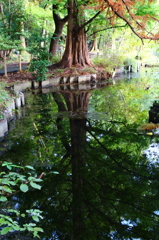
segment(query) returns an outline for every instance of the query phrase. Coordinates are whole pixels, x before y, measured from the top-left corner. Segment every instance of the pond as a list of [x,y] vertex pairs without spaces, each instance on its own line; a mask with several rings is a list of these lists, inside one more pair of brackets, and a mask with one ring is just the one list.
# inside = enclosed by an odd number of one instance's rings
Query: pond
[[[44,173],[41,191],[32,189],[26,193],[17,193],[10,204],[22,211],[31,208],[39,208],[42,212],[43,218],[36,224],[44,229],[44,233],[40,233],[40,239],[51,240],[57,239],[62,240],[69,240],[126,239],[159,239],[159,179],[158,156],[158,135],[157,130],[149,124],[149,111],[153,104],[159,97],[159,84],[157,72],[151,72],[137,77],[114,80],[113,84],[91,85],[83,86],[83,90],[67,90],[53,91],[46,94],[29,93],[30,96],[26,99],[27,104],[23,109],[23,116],[15,121],[15,128],[12,121],[10,125],[10,131],[1,144],[1,162],[6,161],[16,164],[33,166],[36,170],[37,177]],[[36,239],[25,233],[15,232],[1,239]],[[25,221],[19,218],[19,222]]]

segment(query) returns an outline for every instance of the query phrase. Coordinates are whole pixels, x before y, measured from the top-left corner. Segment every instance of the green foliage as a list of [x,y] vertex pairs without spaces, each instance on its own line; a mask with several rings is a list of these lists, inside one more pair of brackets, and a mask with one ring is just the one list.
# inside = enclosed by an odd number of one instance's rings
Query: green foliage
[[33,75],[37,76],[36,77],[36,81],[45,81],[46,79],[46,74],[48,71],[47,67],[49,62],[46,60],[42,60],[32,59],[30,63],[29,71],[33,73]]
[[135,59],[133,58],[125,58],[123,62],[123,63],[125,66],[132,65],[133,69],[136,67],[136,63],[137,64]]
[[40,47],[40,45],[38,45],[34,48],[32,48],[28,51],[35,56],[34,57],[32,60],[31,59],[29,70],[31,72],[36,76],[36,81],[45,81],[46,79],[46,74],[48,70],[47,67],[49,63],[48,58],[49,58],[49,54],[47,48]]
[[104,54],[106,53],[102,54],[105,56],[103,57],[104,56],[99,56],[93,59],[93,62],[96,66],[104,68],[109,72],[110,70],[110,72],[116,67],[124,66],[123,65],[124,57],[120,55],[116,54]]
[[[24,12],[25,14],[24,8],[25,2],[21,0],[18,1],[14,0],[10,5],[9,2],[5,1],[3,3],[3,10],[2,14],[3,20],[0,25],[1,30],[6,38],[10,37],[10,40],[14,41],[18,40],[20,35],[22,35],[21,23],[26,21]],[[25,32],[23,32],[23,35],[25,35]]]
[[19,47],[18,47],[20,43],[20,42],[21,41],[17,40],[12,41],[14,40],[12,39],[8,36],[4,36],[3,33],[0,37],[0,50],[6,50],[4,51],[9,50],[15,49],[19,50]]
[[34,45],[27,49],[29,53],[33,55],[33,56],[39,60],[48,60],[48,59],[50,55],[47,48],[46,47],[42,47],[41,48],[40,43],[42,39],[43,38],[38,38],[40,39],[37,39],[36,45]]
[[144,15],[148,14],[152,16],[156,16],[157,18],[157,14],[156,10],[159,6],[157,4],[159,3],[155,4],[153,2],[153,5],[148,4],[150,5],[141,5],[141,3],[138,9],[137,7],[137,10],[136,15],[141,16],[146,16]]
[[[43,180],[41,179],[36,177],[30,176],[34,174],[34,170],[35,170],[33,167],[29,166],[22,167],[11,163],[5,162],[2,165],[2,167],[6,167],[9,171],[4,171],[0,173],[0,200],[1,204],[5,204],[4,208],[2,208],[0,216],[1,235],[6,235],[4,234],[10,233],[14,231],[28,231],[32,233],[34,237],[39,237],[38,233],[43,232],[42,228],[38,227],[37,226],[34,222],[38,222],[43,218],[41,214],[43,212],[38,209],[30,209],[25,211],[25,213],[21,213],[19,210],[10,208],[9,207],[5,208],[8,204],[9,200],[10,197],[16,193],[21,191],[25,193],[30,189],[28,188],[32,188],[40,190],[42,186],[38,184]],[[24,223],[22,226],[18,224],[18,220],[21,218],[27,219],[28,217],[30,218],[30,222],[28,223]],[[21,171],[27,171],[27,174],[23,174],[19,173]]]
[[32,28],[34,24],[35,27],[39,27],[39,25],[43,26],[43,19],[47,19],[49,21],[53,20],[52,19],[52,13],[51,9],[47,7],[47,8],[44,9],[44,8],[46,4],[47,3],[48,5],[48,2],[46,2],[42,1],[40,2],[44,4],[41,4],[41,6],[36,2],[32,1],[31,3],[30,1],[28,5],[27,5],[25,10],[27,15],[29,16],[27,17],[31,17],[32,21],[30,24],[32,24]]
[[55,64],[59,62],[60,60],[60,56],[55,56],[51,55],[50,57],[49,55],[49,59],[52,64]]

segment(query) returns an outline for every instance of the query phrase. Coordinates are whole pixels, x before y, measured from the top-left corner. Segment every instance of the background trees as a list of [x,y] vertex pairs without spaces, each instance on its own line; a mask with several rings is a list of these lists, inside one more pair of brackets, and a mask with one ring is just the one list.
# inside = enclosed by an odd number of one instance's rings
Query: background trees
[[[54,67],[59,67],[61,68],[74,65],[79,66],[91,66],[92,64],[89,57],[88,50],[101,50],[105,49],[107,53],[112,49],[115,55],[119,49],[121,54],[126,45],[128,50],[130,49],[129,44],[131,45],[135,35],[140,39],[158,39],[157,24],[157,15],[155,9],[157,9],[158,5],[156,1],[110,1],[99,0],[97,1],[91,0],[89,4],[84,1],[48,1],[44,0],[40,1],[26,0],[25,1],[9,0],[0,2],[0,28],[2,33],[0,47],[1,45],[1,50],[8,50],[7,54],[11,53],[11,49],[26,49],[29,53],[33,54],[38,52],[40,48],[44,48],[47,53],[50,52],[55,56],[59,47],[63,59]],[[11,41],[11,47],[5,45],[5,43]],[[125,42],[125,36],[130,40]],[[64,55],[63,52],[63,48],[65,48]],[[64,23],[68,20],[68,24]],[[62,45],[62,49],[58,45]],[[60,39],[60,44],[58,42]]]

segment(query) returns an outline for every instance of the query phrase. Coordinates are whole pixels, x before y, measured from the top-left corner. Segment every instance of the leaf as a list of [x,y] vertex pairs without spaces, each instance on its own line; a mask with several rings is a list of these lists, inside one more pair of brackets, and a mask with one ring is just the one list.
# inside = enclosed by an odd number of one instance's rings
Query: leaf
[[58,174],[60,173],[56,171],[54,171],[51,173]]
[[36,227],[35,226],[34,231],[43,232],[44,232],[42,228],[38,227]]
[[153,133],[152,132],[148,132],[148,133],[145,134],[147,135],[153,135]]
[[29,189],[27,184],[21,184],[20,186],[20,190],[23,192],[27,192],[28,190]]
[[19,215],[19,211],[12,209],[7,209],[7,212],[15,213],[18,217]]
[[12,167],[8,165],[7,167],[10,171],[12,168]]
[[30,169],[32,170],[35,170],[34,167],[28,165],[24,167]]
[[1,165],[3,166],[7,166],[13,164],[11,163],[5,162]]
[[39,222],[39,218],[38,217],[33,215],[32,217],[34,221]]
[[35,179],[35,177],[28,177],[28,180],[31,181]]
[[[5,224],[6,223],[5,218],[2,218],[0,220],[0,226]],[[0,216],[2,217],[2,215]]]
[[15,182],[11,181],[9,181],[9,183],[10,185],[15,186],[17,184]]
[[36,182],[42,182],[43,180],[38,178],[33,180]]
[[22,175],[19,175],[19,179],[18,177],[17,181],[26,181],[26,176]]
[[3,186],[3,189],[5,192],[12,193],[12,190],[7,186]]
[[12,226],[14,230],[19,231],[20,229],[21,228],[17,225],[13,226],[15,225]]
[[22,215],[21,213],[21,217],[24,217],[27,216],[23,213]]
[[1,196],[0,199],[1,202],[3,202],[7,201],[7,198],[3,196]]
[[33,182],[30,182],[30,184],[33,188],[41,190],[41,186]]
[[4,235],[9,232],[12,228],[8,227],[6,227],[2,229],[1,234],[2,235]]
[[37,232],[38,231],[34,231],[33,234],[34,237],[40,238],[40,237]]

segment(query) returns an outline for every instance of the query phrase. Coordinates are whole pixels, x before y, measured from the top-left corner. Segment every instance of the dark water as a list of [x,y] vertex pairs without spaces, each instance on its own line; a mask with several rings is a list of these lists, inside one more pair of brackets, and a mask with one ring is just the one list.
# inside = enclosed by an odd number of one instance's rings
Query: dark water
[[[147,131],[141,129],[141,125],[149,123],[149,110],[153,103],[159,96],[159,85],[155,76],[147,76],[119,81],[112,85],[101,86],[97,89],[85,88],[81,90],[63,90],[46,94],[31,94],[24,109],[25,115],[15,122],[16,127],[12,129],[3,142],[3,150],[8,149],[1,157],[1,161],[6,161],[22,165],[33,165],[38,177],[43,171],[44,173],[41,191],[31,189],[28,193],[17,194],[11,203],[22,211],[34,207],[43,211],[43,219],[37,225],[43,228],[44,232],[40,235],[40,239],[78,240],[117,239],[136,239],[150,240],[159,239],[159,180],[158,157],[158,135],[156,130],[146,127]],[[25,233],[13,233],[2,239],[34,239]]]

